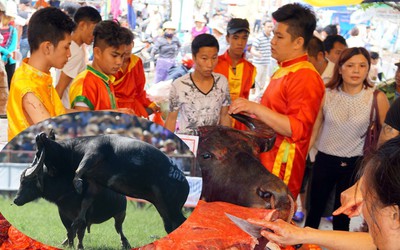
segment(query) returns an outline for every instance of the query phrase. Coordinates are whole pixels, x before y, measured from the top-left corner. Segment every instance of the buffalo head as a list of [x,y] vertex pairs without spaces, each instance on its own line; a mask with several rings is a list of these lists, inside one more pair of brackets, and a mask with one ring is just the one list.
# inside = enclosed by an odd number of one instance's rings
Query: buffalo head
[[[24,170],[21,175],[20,180],[20,186],[15,198],[14,203],[19,206],[23,205],[42,196],[43,189],[44,184],[43,181],[44,175],[49,171],[44,163],[46,157],[45,142],[50,139],[48,137],[45,133],[41,133],[36,136],[36,141],[37,151],[31,166]],[[51,130],[49,137],[54,141],[55,135]]]
[[259,156],[260,152],[265,152],[271,149],[274,145],[276,134],[273,130],[260,121],[244,115],[238,114],[232,116],[246,125],[251,131],[244,131],[222,126],[205,126],[199,128],[199,146],[197,159],[202,170],[203,184],[202,198],[207,201],[223,201],[243,206],[252,207],[258,207],[278,210],[281,218],[285,220],[291,219],[294,207],[294,203],[290,193],[287,187],[279,178],[272,174],[263,166],[259,160]]

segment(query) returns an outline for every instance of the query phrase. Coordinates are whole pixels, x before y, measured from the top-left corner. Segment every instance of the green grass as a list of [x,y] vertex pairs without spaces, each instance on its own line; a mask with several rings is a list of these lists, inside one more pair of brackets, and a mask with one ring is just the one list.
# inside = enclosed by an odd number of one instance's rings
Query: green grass
[[[26,204],[21,207],[12,204],[12,199],[7,198],[0,196],[0,211],[15,227],[25,234],[32,238],[41,242],[52,246],[61,248],[61,243],[66,237],[66,231],[59,217],[56,205],[50,203],[42,199]],[[137,207],[137,203],[132,201],[128,201],[127,211],[127,215],[123,225],[123,229],[124,233],[132,247],[136,247],[145,245],[165,236],[166,235],[161,218],[153,205],[149,203],[142,208]],[[85,249],[120,249],[120,239],[114,228],[114,220],[113,218],[103,223],[91,225],[91,234],[86,233],[83,242]],[[184,216],[188,217],[191,212],[186,212]],[[77,239],[75,239],[75,247],[77,243]]]

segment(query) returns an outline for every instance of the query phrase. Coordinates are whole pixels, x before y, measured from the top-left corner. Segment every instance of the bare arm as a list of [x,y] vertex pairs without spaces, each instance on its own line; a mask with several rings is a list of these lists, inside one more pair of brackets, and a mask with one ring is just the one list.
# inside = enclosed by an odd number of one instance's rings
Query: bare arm
[[292,137],[292,132],[288,116],[275,112],[268,108],[262,105],[248,100],[243,98],[237,98],[232,104],[229,109],[228,114],[234,114],[238,113],[243,112],[248,114],[257,116],[259,120],[260,120],[266,124],[279,134],[288,137]]
[[176,122],[178,115],[178,111],[172,111],[174,112],[169,112],[166,119],[164,127],[172,132],[175,132]]
[[250,222],[268,228],[274,232],[263,230],[261,233],[264,237],[276,243],[284,245],[313,244],[332,250],[358,250],[360,249],[367,250],[371,249],[376,250],[376,248],[371,237],[368,233],[358,232],[353,232],[329,230],[320,230],[307,227],[303,228],[288,223],[280,219],[273,222],[251,220]]
[[22,97],[22,106],[27,119],[30,125],[32,125],[38,123],[51,117],[50,113],[48,111],[43,104],[34,94],[29,92]]
[[72,80],[72,78],[67,75],[62,71],[61,70],[60,78],[55,88],[60,98],[61,99],[65,90],[71,82]]
[[224,108],[223,106],[220,112],[220,119],[219,124],[225,126],[231,127],[232,123],[231,119],[228,113],[229,106],[228,108],[228,106],[224,106]]
[[325,95],[322,101],[320,109],[318,115],[314,124],[312,133],[311,137],[308,151],[310,151],[310,150],[314,145],[318,135],[319,135],[320,130],[323,120],[323,105],[325,101]]

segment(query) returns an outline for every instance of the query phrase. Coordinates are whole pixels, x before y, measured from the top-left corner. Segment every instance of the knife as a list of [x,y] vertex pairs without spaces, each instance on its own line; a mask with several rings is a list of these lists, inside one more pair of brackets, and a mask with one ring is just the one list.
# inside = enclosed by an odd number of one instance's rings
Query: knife
[[227,213],[224,214],[237,226],[245,232],[256,239],[262,237],[261,232],[261,231],[263,228],[262,226],[256,225],[249,222],[248,221],[238,217],[232,215]]

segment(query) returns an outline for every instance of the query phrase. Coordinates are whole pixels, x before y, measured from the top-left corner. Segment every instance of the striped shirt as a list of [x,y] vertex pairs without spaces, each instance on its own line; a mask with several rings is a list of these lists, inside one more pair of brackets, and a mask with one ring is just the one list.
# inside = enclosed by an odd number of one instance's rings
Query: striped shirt
[[272,35],[268,36],[265,35],[265,33],[263,33],[257,37],[254,41],[252,45],[256,50],[262,54],[262,56],[260,57],[253,56],[253,63],[255,64],[268,65],[271,63],[271,45]]

